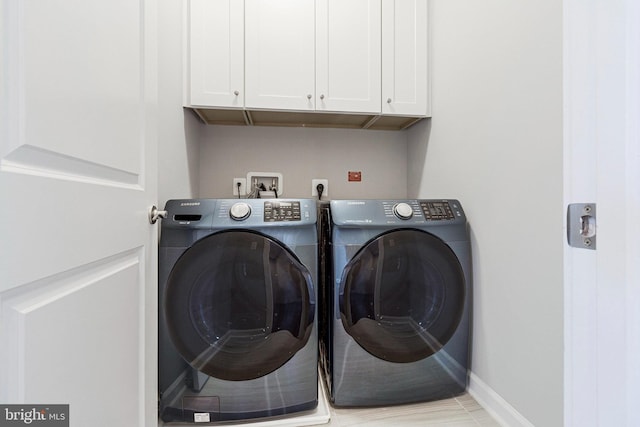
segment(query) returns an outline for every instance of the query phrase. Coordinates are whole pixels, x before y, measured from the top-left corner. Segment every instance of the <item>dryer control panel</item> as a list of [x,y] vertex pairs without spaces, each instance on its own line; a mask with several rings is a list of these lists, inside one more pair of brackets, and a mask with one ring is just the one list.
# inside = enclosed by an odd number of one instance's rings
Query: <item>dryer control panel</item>
[[459,201],[452,199],[410,199],[406,200],[338,200],[331,201],[331,208],[333,223],[340,226],[347,226],[370,227],[395,225],[408,227],[423,224],[429,224],[443,226],[467,222]]
[[428,220],[451,220],[455,218],[454,213],[451,206],[448,201],[420,201],[420,206],[424,216]]

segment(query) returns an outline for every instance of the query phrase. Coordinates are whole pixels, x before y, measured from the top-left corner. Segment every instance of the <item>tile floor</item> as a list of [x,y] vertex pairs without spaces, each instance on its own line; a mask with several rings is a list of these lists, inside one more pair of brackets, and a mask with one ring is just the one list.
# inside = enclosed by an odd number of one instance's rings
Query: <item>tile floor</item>
[[333,427],[351,427],[360,426],[373,427],[408,426],[487,427],[500,427],[499,423],[490,416],[467,392],[466,393],[458,397],[432,402],[375,408],[338,408],[330,407],[330,421],[327,425]]
[[[437,401],[385,407],[365,408],[335,408],[330,405],[323,384],[319,384],[319,402],[316,410],[297,415],[235,423],[223,423],[217,424],[229,427],[300,427],[304,426],[355,427],[486,427],[500,427],[501,425],[467,393],[456,397]],[[193,427],[195,424],[171,423],[165,427]],[[166,426],[161,421],[158,426]]]

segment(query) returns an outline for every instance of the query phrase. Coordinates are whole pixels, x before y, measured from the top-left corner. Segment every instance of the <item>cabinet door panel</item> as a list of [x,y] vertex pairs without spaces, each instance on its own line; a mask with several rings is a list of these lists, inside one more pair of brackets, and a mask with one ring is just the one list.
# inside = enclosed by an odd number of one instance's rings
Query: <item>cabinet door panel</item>
[[380,51],[381,33],[381,9],[380,0],[355,0],[347,2],[338,0],[318,0],[316,14],[317,24],[317,69],[316,92],[319,98],[316,109],[331,111],[364,112],[380,113],[380,97],[381,55]]
[[246,28],[246,96],[245,100],[247,108],[260,108],[306,110],[313,110],[315,98],[314,83],[315,77],[314,42],[315,38],[314,15],[314,0],[245,0]]
[[189,13],[190,53],[190,77],[191,81],[190,104],[196,106],[214,106],[240,108],[244,106],[244,19],[243,2],[235,0],[191,0]]
[[407,115],[426,116],[428,112],[427,38],[427,2],[423,0],[382,0],[383,11],[382,28],[382,113],[389,115]]

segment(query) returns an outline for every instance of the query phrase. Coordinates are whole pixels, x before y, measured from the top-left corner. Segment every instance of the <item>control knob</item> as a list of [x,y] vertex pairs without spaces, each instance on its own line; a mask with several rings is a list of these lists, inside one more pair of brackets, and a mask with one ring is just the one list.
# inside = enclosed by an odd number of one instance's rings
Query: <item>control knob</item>
[[413,210],[411,206],[408,204],[403,202],[397,204],[393,207],[393,211],[396,216],[400,219],[406,220],[411,218],[413,215]]
[[233,204],[229,212],[230,217],[234,220],[241,221],[249,217],[250,213],[251,213],[251,209],[250,205],[244,202],[240,202]]

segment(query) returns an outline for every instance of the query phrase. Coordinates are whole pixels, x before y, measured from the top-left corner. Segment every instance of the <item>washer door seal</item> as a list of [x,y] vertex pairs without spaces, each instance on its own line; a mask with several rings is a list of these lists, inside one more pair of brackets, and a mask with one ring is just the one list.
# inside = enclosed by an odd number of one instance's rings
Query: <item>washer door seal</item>
[[421,360],[437,352],[450,340],[457,328],[464,312],[465,294],[465,279],[461,265],[451,248],[439,238],[427,232],[413,229],[393,230],[378,236],[364,245],[349,262],[343,270],[340,292],[340,309],[342,322],[345,329],[366,351],[381,359],[393,362],[406,363]]
[[225,380],[250,380],[266,375],[282,366],[306,344],[311,334],[315,310],[311,276],[307,268],[281,243],[267,236],[249,230],[229,230],[210,235],[196,242],[177,261],[170,274],[165,292],[164,307],[168,329],[173,343],[180,354],[192,367],[210,376]]

